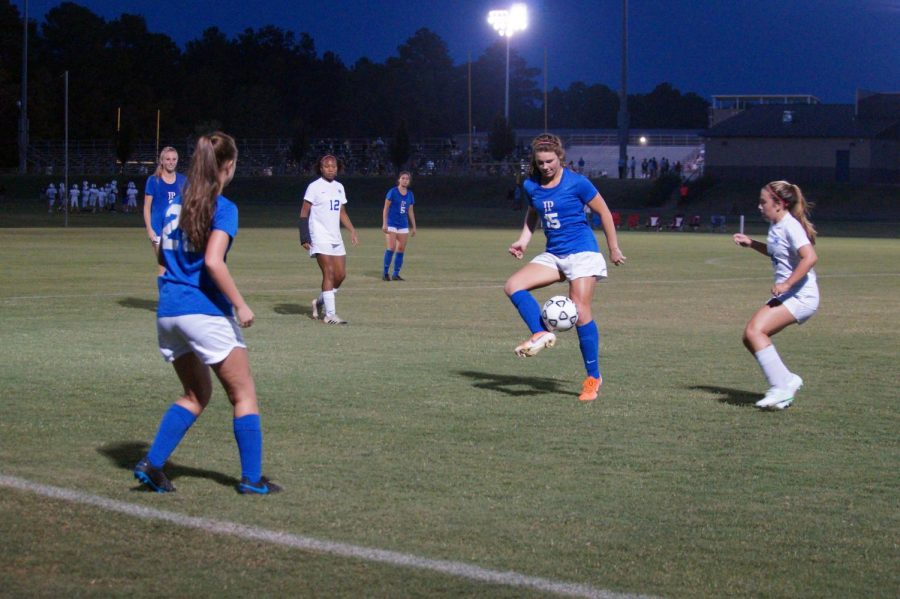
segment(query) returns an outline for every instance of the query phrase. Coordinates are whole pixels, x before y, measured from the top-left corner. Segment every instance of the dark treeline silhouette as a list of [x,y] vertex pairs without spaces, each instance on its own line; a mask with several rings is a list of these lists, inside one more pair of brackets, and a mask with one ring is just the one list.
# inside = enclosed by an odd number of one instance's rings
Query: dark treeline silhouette
[[[220,127],[239,137],[280,137],[303,141],[320,137],[391,137],[402,124],[412,140],[466,132],[468,120],[468,64],[455,65],[443,39],[424,27],[397,48],[397,54],[378,64],[364,57],[348,67],[333,51],[318,52],[311,36],[268,26],[229,38],[217,28],[209,28],[182,50],[166,34],[149,32],[144,17],[125,13],[109,22],[76,3],[65,2],[50,10],[42,23],[29,22],[28,113],[31,139],[61,139],[63,135],[63,72],[69,70],[69,134],[72,139],[110,139],[116,136],[117,116],[121,108],[119,139],[152,139],[159,110],[162,139],[179,139]],[[17,101],[21,94],[22,16],[9,0],[0,0],[0,148],[2,165],[16,164]],[[550,128],[615,128],[618,99],[616,92],[605,85],[575,82],[566,89],[553,88],[548,94]],[[628,96],[633,128],[704,128],[708,103],[694,93],[683,94],[665,82],[649,93]],[[472,120],[476,131],[489,131],[503,108],[506,47],[500,38],[471,64]],[[537,82],[541,74],[512,49],[510,57],[510,123],[517,128],[542,128],[544,121],[543,96]]]

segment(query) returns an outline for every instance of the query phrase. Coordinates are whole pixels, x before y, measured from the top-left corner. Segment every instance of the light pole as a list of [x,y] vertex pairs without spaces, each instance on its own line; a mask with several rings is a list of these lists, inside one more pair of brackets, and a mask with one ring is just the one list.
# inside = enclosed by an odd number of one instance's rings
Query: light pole
[[627,105],[627,77],[628,71],[627,67],[628,37],[628,0],[623,0],[622,11],[622,55],[620,101],[618,116],[617,115],[619,151],[619,178],[626,178],[627,172],[627,148],[629,136],[629,117]]
[[27,77],[28,55],[28,1],[25,0],[24,6],[23,29],[22,75],[21,80],[21,98],[19,102],[20,115],[19,128],[19,166],[18,170],[19,174],[25,174],[27,170],[28,123],[27,110]]
[[509,9],[501,10],[493,10],[488,13],[488,22],[501,36],[506,38],[506,56],[504,117],[509,124],[509,74],[510,52],[510,42],[511,38],[515,32],[527,29],[528,20],[527,9],[526,5],[517,3],[512,5]]

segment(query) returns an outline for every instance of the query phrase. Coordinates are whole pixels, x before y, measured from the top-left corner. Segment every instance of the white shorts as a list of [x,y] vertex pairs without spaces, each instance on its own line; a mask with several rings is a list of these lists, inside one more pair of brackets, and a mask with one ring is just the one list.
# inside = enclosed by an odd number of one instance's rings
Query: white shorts
[[208,365],[221,363],[235,347],[246,348],[240,329],[233,317],[191,314],[171,317],[158,317],[157,324],[159,350],[165,360],[170,363],[189,352],[193,352],[203,362]]
[[346,250],[343,242],[336,244],[330,243],[317,244],[313,241],[310,246],[309,253],[310,257],[314,257],[318,254],[337,256],[346,256]]
[[767,305],[771,306],[784,305],[799,324],[803,324],[816,313],[819,303],[819,295],[817,286],[810,287],[805,286],[796,292],[789,292],[778,298],[772,298],[767,301]]
[[408,227],[400,228],[389,226],[387,227],[388,233],[407,234],[409,233],[409,229]]
[[573,254],[563,257],[559,257],[547,252],[541,253],[531,260],[531,263],[537,264],[555,269],[562,273],[567,280],[571,281],[579,278],[592,277],[599,279],[607,278],[607,267],[603,255],[599,252],[588,251]]

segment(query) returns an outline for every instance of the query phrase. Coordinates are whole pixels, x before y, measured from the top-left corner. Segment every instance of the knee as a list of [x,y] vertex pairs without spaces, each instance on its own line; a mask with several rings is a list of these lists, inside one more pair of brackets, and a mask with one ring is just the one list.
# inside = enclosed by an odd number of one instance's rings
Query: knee
[[510,280],[507,280],[504,286],[504,291],[509,298],[515,293],[523,289],[522,287],[513,282],[511,278]]

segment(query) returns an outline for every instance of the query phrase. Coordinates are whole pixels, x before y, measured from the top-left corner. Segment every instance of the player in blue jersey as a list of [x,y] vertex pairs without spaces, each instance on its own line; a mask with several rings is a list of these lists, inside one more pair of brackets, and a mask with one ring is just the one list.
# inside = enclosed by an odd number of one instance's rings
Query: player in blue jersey
[[819,292],[814,267],[817,261],[815,249],[816,231],[808,217],[809,207],[799,187],[784,181],[775,181],[766,185],[760,192],[759,205],[760,212],[770,223],[766,243],[754,240],[742,233],[734,234],[733,239],[736,244],[753,249],[771,258],[775,273],[770,299],[752,316],[743,333],[743,343],[757,360],[770,386],[768,393],[754,405],[762,409],[780,410],[790,406],[796,392],[803,384],[802,379],[788,370],[771,341],[772,336],[794,323],[802,324],[816,312],[819,302]]
[[[414,194],[409,188],[411,181],[411,174],[407,171],[401,171],[398,178],[397,186],[390,189],[387,193],[384,204],[382,229],[385,235],[386,247],[383,264],[383,281],[401,281],[405,280],[399,274],[403,264],[405,250],[409,236],[416,236],[416,227],[414,209]],[[389,275],[392,259],[394,264],[393,275]]]
[[572,170],[563,167],[565,152],[560,138],[551,134],[541,134],[532,141],[531,175],[523,184],[529,204],[523,228],[519,237],[508,249],[509,253],[519,260],[523,258],[539,219],[547,240],[546,250],[508,278],[504,289],[533,335],[514,349],[519,357],[534,356],[545,347],[553,347],[556,336],[543,326],[540,306],[529,291],[563,281],[569,280],[568,296],[575,302],[578,312],[576,330],[587,376],[583,383],[579,400],[586,401],[596,399],[602,379],[599,367],[599,334],[592,316],[591,306],[596,281],[607,276],[606,264],[584,212],[585,204],[600,217],[609,250],[610,260],[616,265],[624,264],[626,258],[618,247],[617,236],[611,213],[604,200],[590,181]]
[[[180,194],[186,180],[184,176],[176,171],[179,157],[176,149],[167,145],[160,153],[157,167],[155,173],[148,178],[145,185],[145,191],[143,213],[146,231],[155,253],[159,253],[159,242],[163,219],[168,207],[173,201],[176,196]],[[163,272],[160,266],[159,275]]]
[[233,406],[233,429],[239,452],[242,474],[236,490],[243,494],[268,494],[281,489],[262,475],[262,436],[257,398],[246,347],[239,327],[250,327],[254,321],[254,314],[239,291],[226,264],[226,257],[238,229],[238,213],[236,205],[220,194],[234,176],[238,151],[232,138],[220,131],[198,139],[183,193],[167,208],[161,228],[159,263],[166,268],[160,280],[157,328],[160,351],[165,360],[172,363],[185,392],[164,413],[150,451],[134,468],[134,477],[154,491],[167,492],[175,490],[163,471],[164,465],[183,437],[208,404],[212,391],[210,369],[216,374]]

